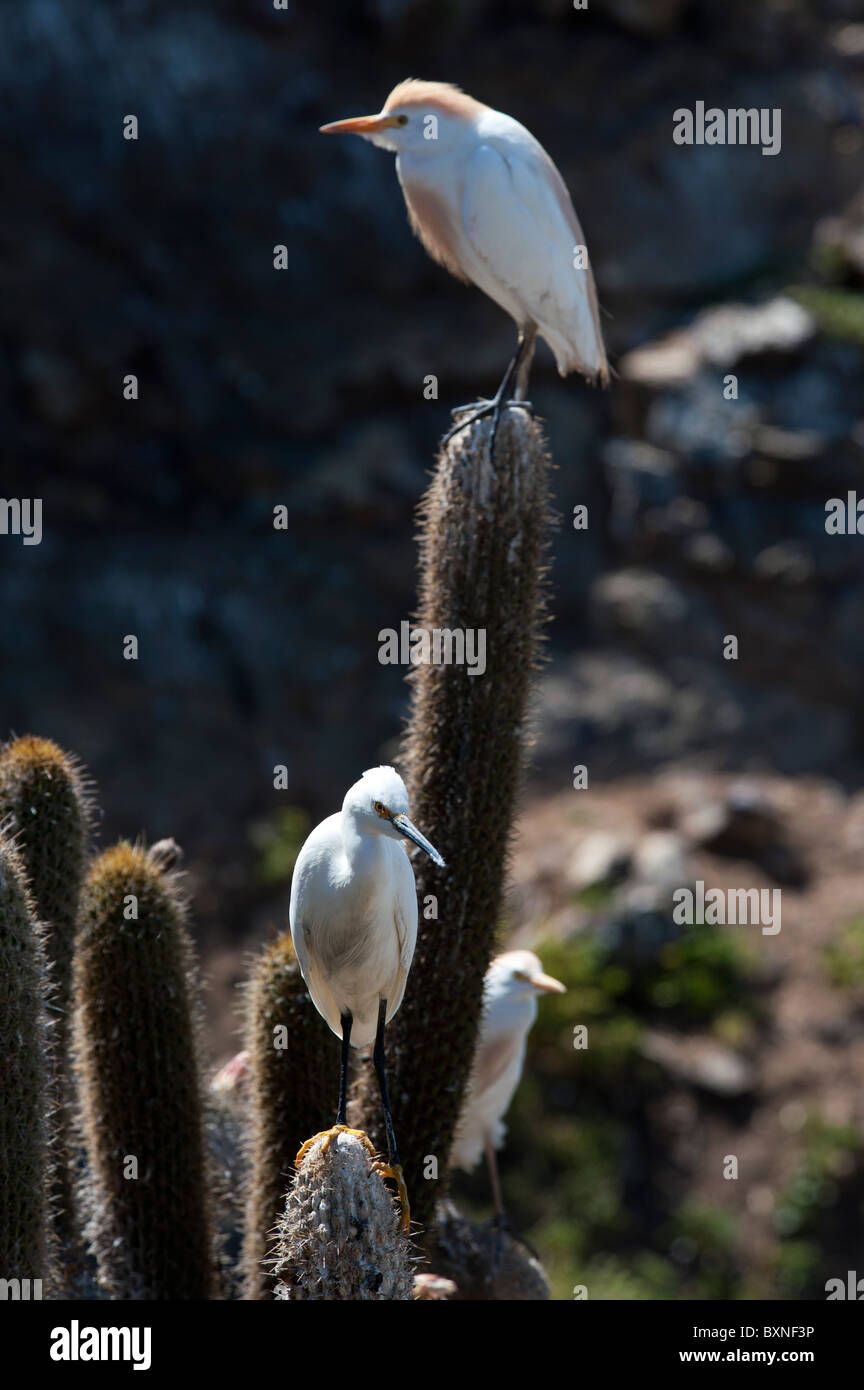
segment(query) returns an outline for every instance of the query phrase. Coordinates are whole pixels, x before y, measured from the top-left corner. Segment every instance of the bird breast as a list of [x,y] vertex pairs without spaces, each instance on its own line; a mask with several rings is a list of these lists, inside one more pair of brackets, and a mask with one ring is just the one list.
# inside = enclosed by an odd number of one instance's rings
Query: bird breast
[[397,172],[405,200],[411,228],[433,260],[442,265],[457,278],[468,283],[469,277],[464,267],[457,208],[451,198],[431,180],[428,162],[418,162],[414,168],[401,156],[397,161]]
[[417,916],[416,890],[410,864],[398,841],[375,837],[374,843],[364,845],[361,858],[353,863],[330,843],[331,854],[311,854],[295,870],[296,892],[292,891],[291,926],[300,965],[316,1006],[336,1033],[341,1032],[340,1015],[350,1010],[355,1021],[351,1041],[360,1047],[374,1038],[379,998],[387,998],[389,1018],[401,1002],[416,940]]

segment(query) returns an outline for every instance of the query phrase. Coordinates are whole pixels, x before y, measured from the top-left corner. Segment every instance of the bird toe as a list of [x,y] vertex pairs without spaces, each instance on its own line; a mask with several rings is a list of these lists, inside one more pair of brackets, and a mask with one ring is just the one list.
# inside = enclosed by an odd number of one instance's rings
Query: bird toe
[[328,1130],[320,1132],[304,1142],[297,1154],[294,1166],[299,1167],[308,1152],[321,1140],[322,1146],[322,1152],[326,1153],[333,1142],[342,1134],[349,1134],[362,1142],[374,1159],[376,1151],[371,1141],[365,1132],[343,1124],[336,1124]]
[[383,1178],[389,1178],[396,1183],[401,1212],[400,1219],[400,1230],[404,1233],[409,1232],[411,1218],[408,1194],[403,1172],[401,1165],[392,1165],[382,1162],[377,1162],[374,1167],[379,1176]]

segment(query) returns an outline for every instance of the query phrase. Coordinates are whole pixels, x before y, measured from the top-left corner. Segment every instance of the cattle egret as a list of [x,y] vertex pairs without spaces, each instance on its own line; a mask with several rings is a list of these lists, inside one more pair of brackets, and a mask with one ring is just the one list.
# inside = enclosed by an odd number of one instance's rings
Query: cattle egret
[[495,957],[487,971],[484,984],[484,1013],[468,1089],[450,1157],[451,1165],[470,1171],[485,1151],[498,1221],[503,1220],[503,1206],[495,1152],[502,1145],[506,1132],[503,1121],[519,1082],[524,1064],[527,1037],[537,1017],[539,996],[544,993],[564,993],[567,987],[543,972],[540,960],[530,951],[514,950]]
[[416,944],[418,912],[414,874],[401,840],[411,840],[443,868],[445,860],[408,819],[408,795],[403,781],[393,768],[382,766],[366,771],[345,795],[341,812],[329,816],[310,833],[297,858],[290,896],[290,929],[301,972],[316,1008],[342,1043],[339,1099],[335,1127],[306,1142],[297,1157],[298,1164],[310,1146],[322,1137],[326,1148],[340,1132],[354,1133],[372,1148],[367,1136],[346,1126],[349,1049],[374,1043],[374,1060],[384,1110],[389,1164],[377,1166],[380,1173],[398,1182],[404,1229],[408,1227],[410,1212],[395,1139],[387,1089],[384,1045],[385,1027],[400,1007]]
[[332,122],[320,128],[323,133],[354,133],[396,154],[396,165],[412,228],[430,255],[460,279],[474,283],[514,318],[518,332],[517,351],[494,398],[477,408],[461,407],[454,415],[468,411],[447,437],[484,415],[492,413],[491,449],[502,407],[509,404],[531,408],[524,398],[537,333],[551,347],[561,376],[576,370],[593,382],[608,383],[609,371],[599,319],[596,290],[582,231],[565,184],[552,159],[532,134],[516,120],[477,101],[451,84],[410,79],[395,86],[379,114]]

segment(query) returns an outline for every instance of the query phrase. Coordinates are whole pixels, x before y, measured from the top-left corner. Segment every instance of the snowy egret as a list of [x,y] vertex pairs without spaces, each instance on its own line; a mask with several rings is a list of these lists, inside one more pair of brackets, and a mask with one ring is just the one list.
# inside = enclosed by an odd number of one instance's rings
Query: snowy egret
[[524,399],[537,332],[551,346],[561,376],[577,370],[592,382],[608,383],[609,370],[599,319],[596,290],[580,224],[562,176],[544,148],[520,122],[477,101],[450,84],[409,79],[395,86],[379,114],[337,121],[320,127],[322,133],[354,133],[397,155],[397,170],[412,228],[430,255],[458,278],[474,283],[514,318],[518,332],[517,350],[494,398],[477,408],[463,407],[453,413],[471,412],[450,431],[448,437],[481,416],[492,413],[491,448],[502,408],[510,404],[531,408]]
[[[374,1043],[374,1061],[384,1109],[389,1161],[378,1170],[397,1181],[406,1230],[410,1211],[394,1134],[387,1088],[384,1045],[385,1027],[401,1004],[416,944],[418,912],[414,873],[401,841],[407,839],[422,848],[438,866],[445,867],[441,855],[408,819],[408,791],[395,769],[383,766],[366,771],[345,795],[341,812],[328,817],[311,832],[301,849],[294,870],[289,909],[291,934],[301,971],[316,1008],[342,1043],[339,1100],[335,1127],[324,1132],[325,1148],[339,1132],[352,1132],[373,1148],[362,1131],[349,1131],[346,1122],[349,1049]],[[303,1145],[297,1162],[322,1135],[317,1135]]]
[[484,982],[484,1013],[470,1080],[450,1158],[451,1165],[470,1171],[485,1151],[498,1221],[503,1220],[503,1206],[495,1151],[502,1146],[506,1131],[503,1121],[519,1082],[524,1064],[527,1037],[537,1017],[539,996],[544,993],[564,993],[567,987],[544,973],[539,958],[528,950],[514,950],[496,957],[490,964]]

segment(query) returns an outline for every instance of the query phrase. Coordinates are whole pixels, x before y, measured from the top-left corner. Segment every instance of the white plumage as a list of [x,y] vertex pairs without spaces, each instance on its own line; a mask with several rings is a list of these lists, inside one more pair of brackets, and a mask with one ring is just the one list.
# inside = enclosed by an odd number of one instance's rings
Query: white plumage
[[563,179],[547,152],[529,131],[516,120],[477,101],[449,84],[408,80],[394,88],[379,115],[334,122],[321,128],[326,133],[356,133],[396,153],[398,174],[413,227],[430,254],[459,277],[473,282],[515,319],[529,364],[535,331],[545,339],[553,351],[561,376],[577,370],[593,381],[608,382],[609,371],[600,325],[593,273],[585,257],[585,239]]
[[350,1046],[362,1047],[374,1041],[373,1059],[381,1092],[387,1140],[388,1164],[375,1163],[378,1173],[396,1180],[402,1212],[401,1227],[409,1230],[410,1208],[395,1137],[386,1081],[385,1027],[401,1004],[416,945],[418,913],[414,873],[401,842],[409,838],[443,868],[444,859],[408,819],[408,795],[403,781],[392,767],[382,766],[367,771],[346,793],[341,812],[328,817],[312,831],[300,851],[293,874],[289,914],[291,933],[300,968],[316,1008],[342,1042],[339,1096],[335,1126],[305,1141],[297,1156],[298,1168],[309,1149],[321,1140],[323,1153],[343,1131],[356,1135],[374,1153],[370,1139],[361,1131],[348,1129],[346,1122]]
[[361,1048],[375,1040],[380,1000],[387,1000],[387,1022],[401,1004],[416,944],[418,913],[414,872],[400,840],[413,839],[439,863],[443,860],[408,819],[408,797],[403,781],[392,767],[379,767],[368,771],[347,791],[341,812],[329,816],[310,833],[298,856],[292,882],[289,914],[292,937],[303,976],[316,1007],[336,1035],[342,1038],[342,1016],[352,1014],[351,1045]]
[[[565,986],[544,973],[540,960],[530,951],[518,950],[502,954],[492,961],[485,977],[484,996],[484,1014],[469,1086],[451,1153],[450,1163],[469,1172],[483,1155],[501,1147],[506,1134],[503,1118],[508,1110],[522,1074],[528,1035],[536,1019],[540,993],[564,993]],[[493,1187],[497,1181],[493,1171]]]

